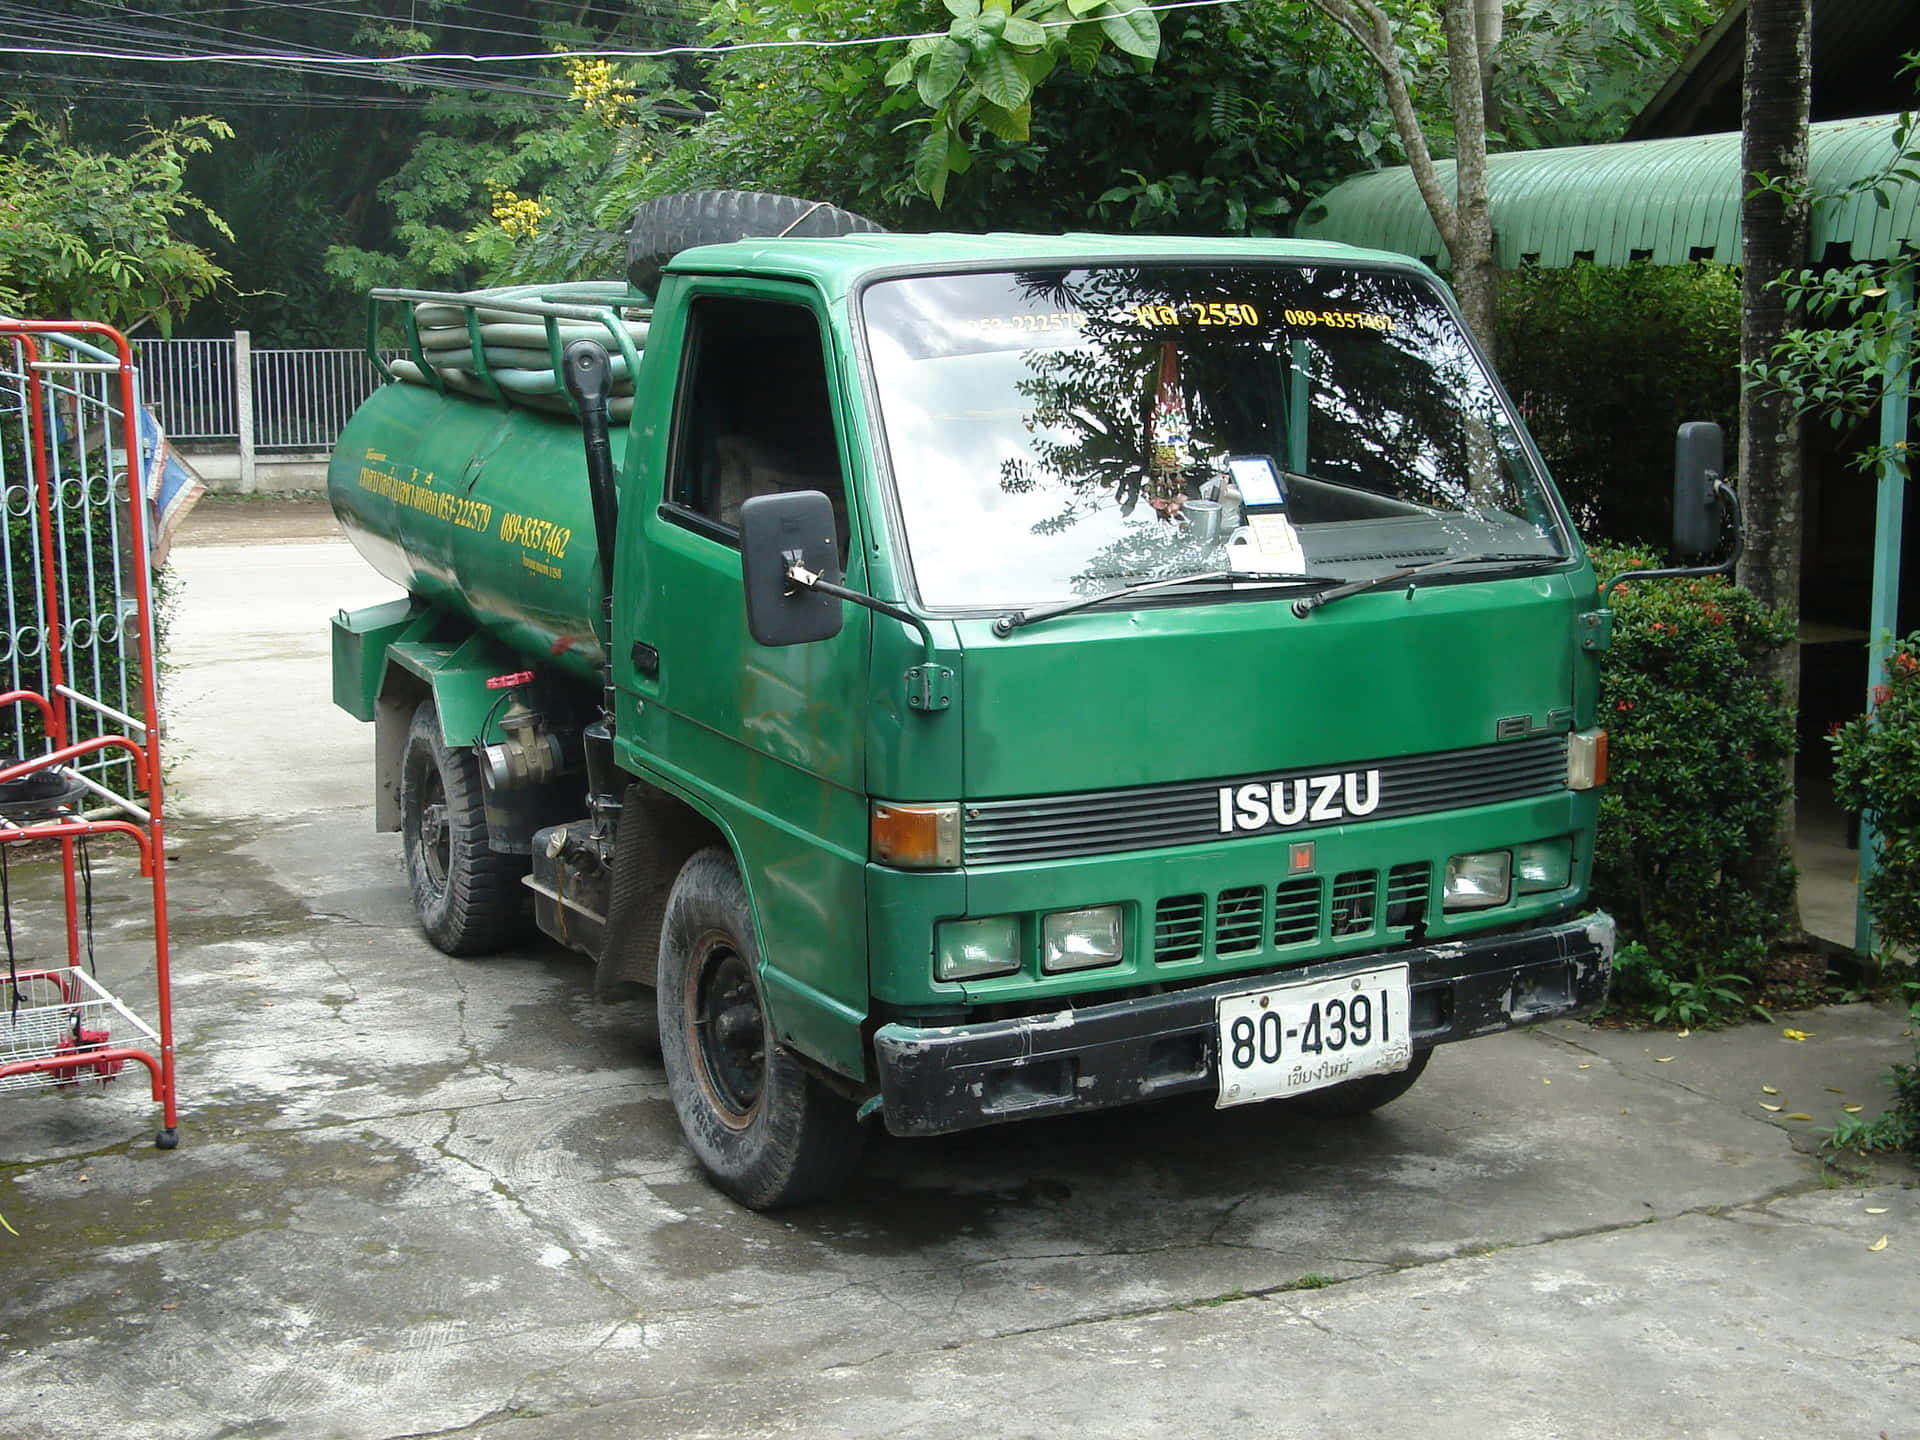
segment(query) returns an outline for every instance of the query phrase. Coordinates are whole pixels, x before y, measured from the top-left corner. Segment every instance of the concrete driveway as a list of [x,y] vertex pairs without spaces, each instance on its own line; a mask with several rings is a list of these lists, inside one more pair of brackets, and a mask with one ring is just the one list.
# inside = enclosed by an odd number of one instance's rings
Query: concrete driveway
[[[371,831],[368,732],[329,706],[326,616],[387,592],[307,506],[263,511],[207,506],[176,551],[171,862],[183,1116],[179,1150],[152,1147],[156,1111],[135,1079],[92,1093],[0,1101],[0,1256],[0,1435],[380,1437],[999,1436],[1920,1436],[1920,1192],[1906,1166],[1846,1180],[1810,1153],[1843,1104],[1883,1107],[1881,1072],[1907,1049],[1891,1007],[1839,1007],[1688,1038],[1563,1026],[1445,1049],[1409,1098],[1360,1123],[1185,1103],[913,1143],[877,1138],[847,1199],[794,1214],[755,1216],[708,1189],[681,1143],[641,1008],[594,1006],[585,966],[554,948],[471,962],[440,957],[413,930],[396,837]],[[101,975],[139,999],[142,889],[124,857],[98,866]],[[53,934],[33,913],[46,884],[14,872],[22,954]]]

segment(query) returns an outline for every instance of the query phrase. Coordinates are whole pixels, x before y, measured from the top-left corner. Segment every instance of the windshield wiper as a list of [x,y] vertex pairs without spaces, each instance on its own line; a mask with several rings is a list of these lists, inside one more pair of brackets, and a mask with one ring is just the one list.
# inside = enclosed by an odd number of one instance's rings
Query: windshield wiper
[[1092,596],[1085,596],[1034,610],[1014,610],[996,619],[991,626],[996,637],[1005,638],[1018,628],[1062,615],[1087,609],[1109,601],[1178,586],[1229,581],[1323,585],[1338,585],[1337,577],[1294,572],[1277,572],[1221,570],[1140,581]]
[[1450,567],[1498,563],[1520,565],[1529,569],[1563,563],[1566,557],[1541,555],[1537,553],[1484,552],[1472,555],[1446,557],[1370,578],[1348,581],[1295,601],[1291,607],[1295,615],[1303,619],[1330,602],[1375,589],[1384,588]]

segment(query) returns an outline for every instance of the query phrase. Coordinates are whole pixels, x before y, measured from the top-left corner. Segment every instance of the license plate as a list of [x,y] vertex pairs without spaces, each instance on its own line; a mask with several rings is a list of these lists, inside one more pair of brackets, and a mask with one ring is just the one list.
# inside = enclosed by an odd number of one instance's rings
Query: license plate
[[1298,982],[1220,999],[1217,1003],[1219,1071],[1218,1108],[1298,1094],[1366,1076],[1405,1069],[1411,1062],[1409,971],[1404,963],[1331,979]]

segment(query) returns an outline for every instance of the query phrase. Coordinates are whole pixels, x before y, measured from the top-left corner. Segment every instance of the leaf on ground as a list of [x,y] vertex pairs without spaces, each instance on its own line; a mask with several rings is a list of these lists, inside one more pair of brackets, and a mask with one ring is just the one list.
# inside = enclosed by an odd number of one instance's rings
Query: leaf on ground
[[1812,1118],[1810,1114],[1803,1112],[1789,1112],[1784,1118],[1795,1121],[1811,1121]]
[[1844,1095],[1845,1091],[1841,1088],[1828,1086],[1824,1087],[1827,1092],[1837,1095]]
[[1858,1114],[1864,1107],[1858,1104],[1847,1105],[1842,1107],[1844,1112],[1848,1114]]
[[1783,1106],[1761,1102],[1761,1108],[1767,1111],[1776,1113],[1782,1110]]
[[1770,1085],[1762,1085],[1763,1093],[1770,1095],[1776,1095],[1780,1093],[1777,1088]]
[[1671,1063],[1675,1057],[1671,1056],[1655,1057],[1655,1063]]
[[1591,1062],[1583,1062],[1577,1066],[1577,1069],[1583,1070],[1591,1068]]
[[1801,1042],[1814,1037],[1814,1032],[1807,1032],[1793,1028],[1784,1028],[1781,1033],[1784,1039],[1795,1042]]
[[1867,1246],[1867,1249],[1871,1252],[1880,1252],[1887,1248],[1889,1241],[1888,1236],[1883,1234],[1878,1240]]
[[1676,1038],[1689,1038],[1691,1031],[1687,1028],[1682,1028],[1676,1032]]
[[1889,1207],[1867,1207],[1864,1213],[1871,1215],[1878,1215],[1887,1213]]

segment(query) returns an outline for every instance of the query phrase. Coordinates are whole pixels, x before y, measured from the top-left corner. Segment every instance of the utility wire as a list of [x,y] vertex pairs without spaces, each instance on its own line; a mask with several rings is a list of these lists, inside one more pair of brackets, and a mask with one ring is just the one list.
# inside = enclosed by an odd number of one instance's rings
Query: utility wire
[[[656,59],[682,56],[721,55],[752,50],[842,49],[940,38],[947,32],[935,31],[842,39],[755,41],[710,45],[671,46],[653,49],[568,49],[495,55],[454,52],[394,56],[312,55],[299,51],[149,54],[94,49],[0,46],[0,54],[20,54],[46,57],[107,59],[132,63],[183,63],[292,66],[317,65],[360,68],[435,63],[492,64],[538,62],[560,59]],[[1161,3],[1140,4],[1105,18],[1224,6],[1242,0],[1165,0]],[[1083,22],[1076,20],[1038,22],[1045,28],[1062,28]]]

